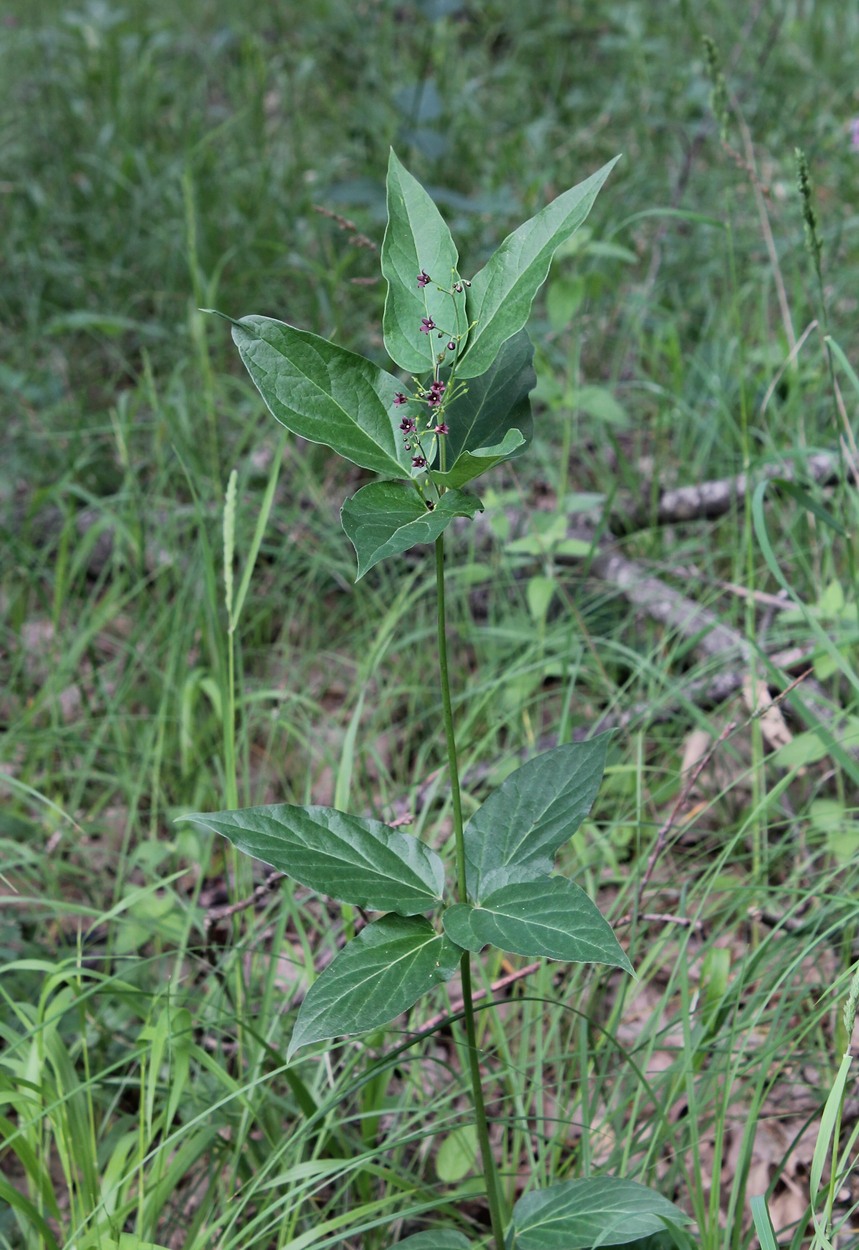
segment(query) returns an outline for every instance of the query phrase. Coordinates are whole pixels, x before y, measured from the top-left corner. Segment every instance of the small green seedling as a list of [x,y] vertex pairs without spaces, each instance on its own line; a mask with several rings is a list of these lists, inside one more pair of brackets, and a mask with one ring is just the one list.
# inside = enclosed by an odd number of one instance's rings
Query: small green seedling
[[[669,1201],[632,1180],[601,1176],[557,1183],[528,1193],[506,1211],[489,1142],[472,997],[471,959],[489,944],[519,956],[608,965],[631,972],[630,963],[606,920],[579,886],[553,870],[556,853],[575,833],[594,802],[605,766],[606,736],[553,748],[514,771],[467,822],[463,821],[445,631],[444,532],[455,517],[473,518],[483,504],[463,488],[497,464],[523,453],[532,436],[533,348],[525,329],[533,299],[547,276],[554,252],[583,223],[615,161],[563,194],[511,234],[472,279],[463,278],[451,233],[427,192],[391,152],[387,180],[388,222],[380,259],[387,287],[383,330],[387,352],[409,383],[323,338],[279,321],[255,315],[232,321],[232,334],[242,359],[273,416],[296,435],[325,445],[382,479],[362,487],[341,509],[342,524],[357,553],[358,576],[419,543],[435,543],[439,671],[454,823],[455,861],[452,884],[439,854],[417,838],[381,822],[318,806],[280,805],[186,816],[309,888],[378,915],[353,938],[314,982],[300,1006],[288,1052],[385,1026],[460,970],[472,1096],[495,1250],[573,1250],[632,1243],[685,1219]],[[400,1246],[460,1249],[471,1244],[458,1230],[442,1229],[406,1238]]]

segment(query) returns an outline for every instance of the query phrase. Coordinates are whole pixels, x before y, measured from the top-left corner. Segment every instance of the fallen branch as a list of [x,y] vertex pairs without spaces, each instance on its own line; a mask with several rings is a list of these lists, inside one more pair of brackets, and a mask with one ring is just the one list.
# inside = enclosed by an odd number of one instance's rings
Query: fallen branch
[[[649,527],[712,518],[725,514],[744,499],[749,487],[749,476],[742,473],[731,477],[712,480],[695,485],[663,490],[655,504],[638,502],[628,498],[615,504],[609,518],[609,529],[618,537]],[[834,485],[841,479],[842,467],[840,457],[834,452],[821,452],[789,463],[764,465],[757,469],[754,478],[781,478],[791,481],[809,480],[823,486]],[[854,474],[849,472],[850,480],[856,481]]]

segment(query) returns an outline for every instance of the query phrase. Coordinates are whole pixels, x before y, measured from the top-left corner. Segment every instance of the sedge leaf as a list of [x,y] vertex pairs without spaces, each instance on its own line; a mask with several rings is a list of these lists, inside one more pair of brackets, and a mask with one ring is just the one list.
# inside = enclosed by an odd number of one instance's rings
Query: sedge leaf
[[345,458],[362,467],[391,477],[410,478],[416,474],[399,430],[394,399],[401,386],[397,379],[361,356],[343,349],[323,338],[274,319],[248,315],[232,325],[232,335],[245,366],[271,413],[290,431],[313,442],[325,444]]
[[557,850],[571,838],[591,808],[602,778],[609,735],[604,734],[585,742],[561,745],[536,757],[509,775],[470,819],[464,831],[467,884],[470,898],[481,901],[487,875],[497,869],[513,866],[533,869],[545,874],[550,873]]
[[585,221],[598,193],[619,157],[616,157],[583,182],[565,192],[506,238],[473,280],[467,292],[467,312],[471,328],[466,349],[457,366],[457,375],[462,378],[478,377],[491,366],[502,344],[526,324],[534,297],[547,276],[554,252]]
[[688,1217],[666,1198],[638,1182],[621,1178],[602,1176],[561,1182],[528,1193],[518,1200],[513,1211],[516,1250],[592,1250],[596,1247],[623,1245],[665,1231],[666,1224],[680,1225],[688,1223]]
[[461,947],[476,952],[490,944],[502,950],[530,958],[549,958],[568,962],[608,964],[631,972],[632,968],[608,923],[585,892],[563,876],[541,876],[528,880],[515,880],[494,890],[476,907],[466,904],[455,904],[446,910],[443,917],[445,932]]
[[181,818],[220,833],[242,851],[266,863],[313,890],[349,904],[377,911],[391,911],[407,917],[425,911],[440,902],[444,885],[443,864],[434,851],[414,837],[394,829],[380,821],[354,816],[328,807],[279,804],[217,813],[194,813]]
[[[387,181],[388,222],[381,250],[381,268],[388,285],[383,321],[384,342],[388,354],[403,370],[418,374],[432,371],[437,354],[446,355],[446,343],[454,338],[463,349],[467,325],[464,293],[452,291],[457,278],[458,254],[447,226],[430,196],[390,151]],[[425,319],[431,320],[437,329],[422,333],[420,326]],[[420,285],[417,280],[422,273],[432,280]]]
[[358,560],[357,580],[382,559],[407,551],[416,544],[433,542],[447,527],[455,517],[472,517],[483,508],[478,498],[456,490],[449,490],[435,504],[431,512],[414,488],[404,483],[383,482],[366,485],[342,506],[341,519],[344,530],[355,548]]
[[368,1031],[383,1026],[411,1007],[417,1000],[439,983],[449,980],[459,965],[462,951],[443,934],[438,934],[424,917],[404,917],[388,915],[367,926],[341,951],[310,988],[300,1009],[288,1052],[288,1059],[301,1047],[314,1042]]

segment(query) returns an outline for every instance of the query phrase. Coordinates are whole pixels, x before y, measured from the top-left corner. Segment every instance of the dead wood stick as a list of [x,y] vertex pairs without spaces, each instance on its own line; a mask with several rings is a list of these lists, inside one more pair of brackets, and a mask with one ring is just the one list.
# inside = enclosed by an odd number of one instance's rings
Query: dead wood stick
[[[627,499],[615,504],[609,519],[610,530],[617,535],[626,535],[643,528],[710,518],[723,515],[744,498],[749,487],[748,475],[741,473],[734,476],[662,491],[655,506]],[[840,479],[841,465],[839,456],[833,452],[821,452],[800,460],[762,466],[752,476],[756,479],[762,476],[766,478],[781,477],[791,481],[807,478],[821,485],[835,484]],[[852,471],[849,476],[856,482]]]

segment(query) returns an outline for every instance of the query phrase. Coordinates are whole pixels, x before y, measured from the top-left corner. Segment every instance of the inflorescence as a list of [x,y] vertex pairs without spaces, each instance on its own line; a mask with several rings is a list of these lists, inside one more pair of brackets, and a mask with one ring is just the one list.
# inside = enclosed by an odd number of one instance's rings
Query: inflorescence
[[[420,405],[420,416],[404,416],[399,425],[406,451],[413,452],[412,461],[413,468],[426,468],[434,456],[436,440],[449,433],[449,428],[443,418],[446,405],[465,390],[464,386],[456,386],[450,378],[447,382],[438,376],[441,365],[455,366],[455,356],[461,334],[451,334],[438,327],[430,315],[422,318],[418,328],[420,333],[428,335],[436,330],[438,338],[447,338],[447,346],[435,357],[434,378],[428,387],[415,380],[416,393],[410,396],[401,391],[396,392],[393,403],[396,408],[411,404]],[[423,268],[416,278],[418,288],[425,289],[433,280]],[[457,278],[448,294],[461,293],[471,283]],[[425,449],[421,440],[428,435],[432,437],[432,445]],[[427,508],[432,509],[435,505],[427,499]],[[447,353],[453,353],[453,361],[448,358]]]

